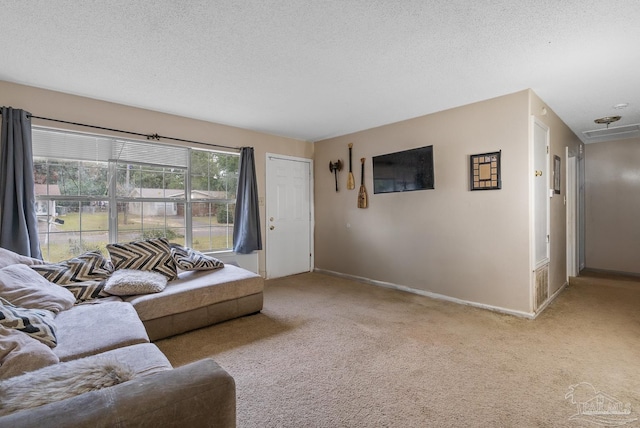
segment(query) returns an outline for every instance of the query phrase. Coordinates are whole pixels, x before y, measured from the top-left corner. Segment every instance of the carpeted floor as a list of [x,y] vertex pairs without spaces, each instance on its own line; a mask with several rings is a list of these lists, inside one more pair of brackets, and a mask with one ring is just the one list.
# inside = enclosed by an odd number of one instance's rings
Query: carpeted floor
[[[640,279],[594,275],[577,277],[536,320],[528,320],[316,273],[312,273],[266,281],[264,310],[257,314],[163,340],[156,343],[176,367],[210,355],[236,379],[238,427],[267,427],[590,427],[621,425],[640,427]],[[606,405],[612,403],[622,407],[605,407],[596,415],[577,411],[580,403],[592,403],[599,398]]]

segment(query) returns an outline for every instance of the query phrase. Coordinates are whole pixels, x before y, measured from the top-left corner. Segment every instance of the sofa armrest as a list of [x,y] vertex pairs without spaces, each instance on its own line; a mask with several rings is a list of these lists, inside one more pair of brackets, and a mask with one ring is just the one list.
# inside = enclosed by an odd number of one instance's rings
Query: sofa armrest
[[236,395],[234,379],[212,359],[204,359],[184,366],[147,376],[140,377],[112,387],[88,393],[28,410],[23,410],[0,418],[0,426],[23,427],[54,426],[75,427],[83,426],[102,427],[185,427],[236,427]]

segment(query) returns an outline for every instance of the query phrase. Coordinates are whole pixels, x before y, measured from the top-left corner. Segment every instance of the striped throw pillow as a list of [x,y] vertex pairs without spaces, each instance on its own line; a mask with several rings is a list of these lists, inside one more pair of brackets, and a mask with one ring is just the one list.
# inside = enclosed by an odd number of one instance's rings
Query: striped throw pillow
[[11,328],[23,332],[45,344],[52,348],[57,345],[56,328],[54,321],[54,314],[50,311],[42,309],[29,309],[17,307],[5,300],[0,298],[0,325],[6,328]]
[[29,266],[51,282],[61,285],[72,284],[78,282],[101,280],[106,280],[113,271],[113,267],[110,261],[102,255],[101,251],[91,251],[78,256],[58,263],[37,265]]
[[174,260],[172,259],[168,240],[165,238],[155,238],[145,240],[135,241],[127,243],[107,244],[107,249],[115,269],[133,269],[156,272],[163,274],[169,280],[177,279],[177,269]]
[[215,270],[224,267],[223,262],[213,257],[202,254],[202,253],[188,247],[184,247],[178,244],[172,243],[170,244],[171,250],[171,255],[174,261],[179,268],[186,271],[197,270]]

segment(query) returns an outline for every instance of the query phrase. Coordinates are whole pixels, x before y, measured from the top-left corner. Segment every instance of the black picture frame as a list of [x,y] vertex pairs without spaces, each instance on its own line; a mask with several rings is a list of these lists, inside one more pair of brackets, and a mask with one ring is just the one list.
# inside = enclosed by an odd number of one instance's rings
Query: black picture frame
[[553,174],[553,189],[555,194],[561,194],[561,159],[558,155],[554,155]]
[[470,155],[469,161],[470,169],[470,191],[481,190],[496,190],[501,189],[501,151]]

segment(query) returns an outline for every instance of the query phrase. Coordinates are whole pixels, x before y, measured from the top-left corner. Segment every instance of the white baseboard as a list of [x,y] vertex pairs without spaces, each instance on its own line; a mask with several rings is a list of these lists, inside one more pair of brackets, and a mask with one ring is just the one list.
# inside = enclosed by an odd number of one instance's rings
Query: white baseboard
[[[463,305],[475,307],[501,313],[529,319],[534,319],[537,314],[513,310],[496,306],[470,301],[460,299],[449,296],[396,284],[374,280],[367,278],[316,268],[313,270],[316,272],[353,280],[360,282],[382,287],[399,290],[439,300],[447,301]],[[560,290],[553,295],[554,298]],[[548,298],[548,301],[553,300]]]

